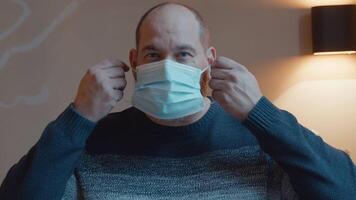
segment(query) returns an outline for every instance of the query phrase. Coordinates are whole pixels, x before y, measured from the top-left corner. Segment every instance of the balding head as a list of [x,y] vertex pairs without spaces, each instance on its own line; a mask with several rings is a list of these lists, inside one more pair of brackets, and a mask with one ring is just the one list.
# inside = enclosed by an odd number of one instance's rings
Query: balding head
[[[138,66],[159,61],[165,59],[170,59],[180,63],[199,68],[204,69],[213,63],[216,57],[216,52],[215,48],[209,45],[209,32],[203,20],[197,12],[191,8],[177,3],[163,3],[152,8],[144,14],[139,23],[136,32],[136,49],[131,49],[130,54],[130,63],[132,68],[134,69]],[[209,71],[207,70],[202,76],[202,80],[201,84],[202,94],[206,96],[208,87],[207,83],[209,76]],[[133,70],[134,77],[136,77],[135,69]]]
[[[175,17],[176,19],[184,17],[188,17],[183,20],[190,20],[188,19],[194,20],[197,24],[199,28],[198,33],[202,44],[204,48],[205,48],[209,47],[210,43],[210,35],[209,30],[204,20],[198,11],[190,7],[183,4],[178,3],[166,2],[167,3],[162,3],[155,6],[148,10],[141,18],[136,28],[136,48],[139,48],[139,45],[141,33],[141,29],[142,25],[146,22],[146,19],[150,20],[150,18],[154,16],[157,17],[166,17],[167,15],[170,17]],[[173,11],[175,13],[169,13]],[[190,18],[194,16],[194,19]]]

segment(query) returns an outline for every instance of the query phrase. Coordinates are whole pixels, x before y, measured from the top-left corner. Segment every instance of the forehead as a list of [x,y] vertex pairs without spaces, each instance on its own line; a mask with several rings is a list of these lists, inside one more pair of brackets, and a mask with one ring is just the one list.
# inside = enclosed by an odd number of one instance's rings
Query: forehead
[[162,48],[173,48],[178,45],[183,44],[189,44],[195,46],[201,45],[200,38],[200,24],[196,19],[193,13],[186,8],[181,6],[173,5],[168,5],[153,11],[146,18],[141,25],[140,32],[139,47],[142,48],[147,45],[153,45]]

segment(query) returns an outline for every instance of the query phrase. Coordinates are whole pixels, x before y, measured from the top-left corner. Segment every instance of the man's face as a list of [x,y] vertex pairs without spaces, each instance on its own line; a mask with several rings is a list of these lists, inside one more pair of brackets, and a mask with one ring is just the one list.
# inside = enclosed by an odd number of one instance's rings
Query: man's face
[[[139,65],[159,61],[165,59],[170,59],[184,64],[203,69],[208,66],[211,65],[214,60],[215,54],[215,50],[213,47],[209,48],[204,48],[200,36],[200,27],[198,22],[190,11],[183,7],[175,5],[169,5],[171,6],[166,6],[150,13],[148,17],[143,21],[140,31],[140,37],[137,49],[131,50],[130,55],[131,66],[134,68]],[[203,85],[201,86],[207,87],[207,79]]]

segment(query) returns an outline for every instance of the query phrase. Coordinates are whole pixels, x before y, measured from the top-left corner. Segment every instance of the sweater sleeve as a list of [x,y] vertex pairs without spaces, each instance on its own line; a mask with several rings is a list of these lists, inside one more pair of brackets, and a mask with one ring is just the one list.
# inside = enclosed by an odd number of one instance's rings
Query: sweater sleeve
[[279,109],[270,102],[266,97],[262,97],[254,108],[250,112],[244,123],[256,137],[262,149],[274,159],[283,169],[288,174],[291,184],[295,190],[302,199],[315,199],[332,200],[340,199],[347,200],[356,199],[356,168],[350,157],[342,151],[334,148],[326,143],[318,136],[300,124],[293,115],[286,111]]
[[22,199],[20,200],[29,199],[44,200],[50,199],[52,200],[61,199],[68,180],[73,172],[81,154],[84,149],[86,140],[94,128],[96,124],[88,120],[75,111],[71,103],[58,118],[48,124],[37,143],[30,149],[28,153],[24,156],[14,165],[10,169],[0,187],[0,199]]

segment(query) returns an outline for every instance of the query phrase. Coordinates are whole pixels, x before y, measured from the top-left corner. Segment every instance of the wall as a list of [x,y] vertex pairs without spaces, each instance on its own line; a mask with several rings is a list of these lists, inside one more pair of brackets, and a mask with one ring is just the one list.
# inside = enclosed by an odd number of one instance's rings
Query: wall
[[[0,181],[4,178],[9,168],[21,158],[38,139],[45,126],[59,115],[73,99],[80,80],[87,68],[106,58],[118,58],[128,61],[128,50],[134,46],[134,30],[139,18],[146,10],[160,1],[148,0],[143,1],[135,0],[63,0],[59,1],[31,0],[1,0],[0,5],[0,175]],[[310,21],[310,7],[315,5],[339,3],[355,3],[355,0],[293,0],[226,0],[222,1],[212,0],[200,0],[198,1],[180,1],[194,7],[202,13],[211,28],[213,44],[217,47],[218,55],[223,55],[234,59],[248,67],[256,76],[261,86],[263,93],[280,107],[294,113],[302,124],[320,134],[327,142],[339,148],[349,150],[354,159],[356,158],[356,147],[355,143],[356,133],[356,100],[356,56],[311,56]],[[130,106],[130,98],[133,86],[132,75],[127,77],[129,83],[123,99],[113,111],[119,111]]]

